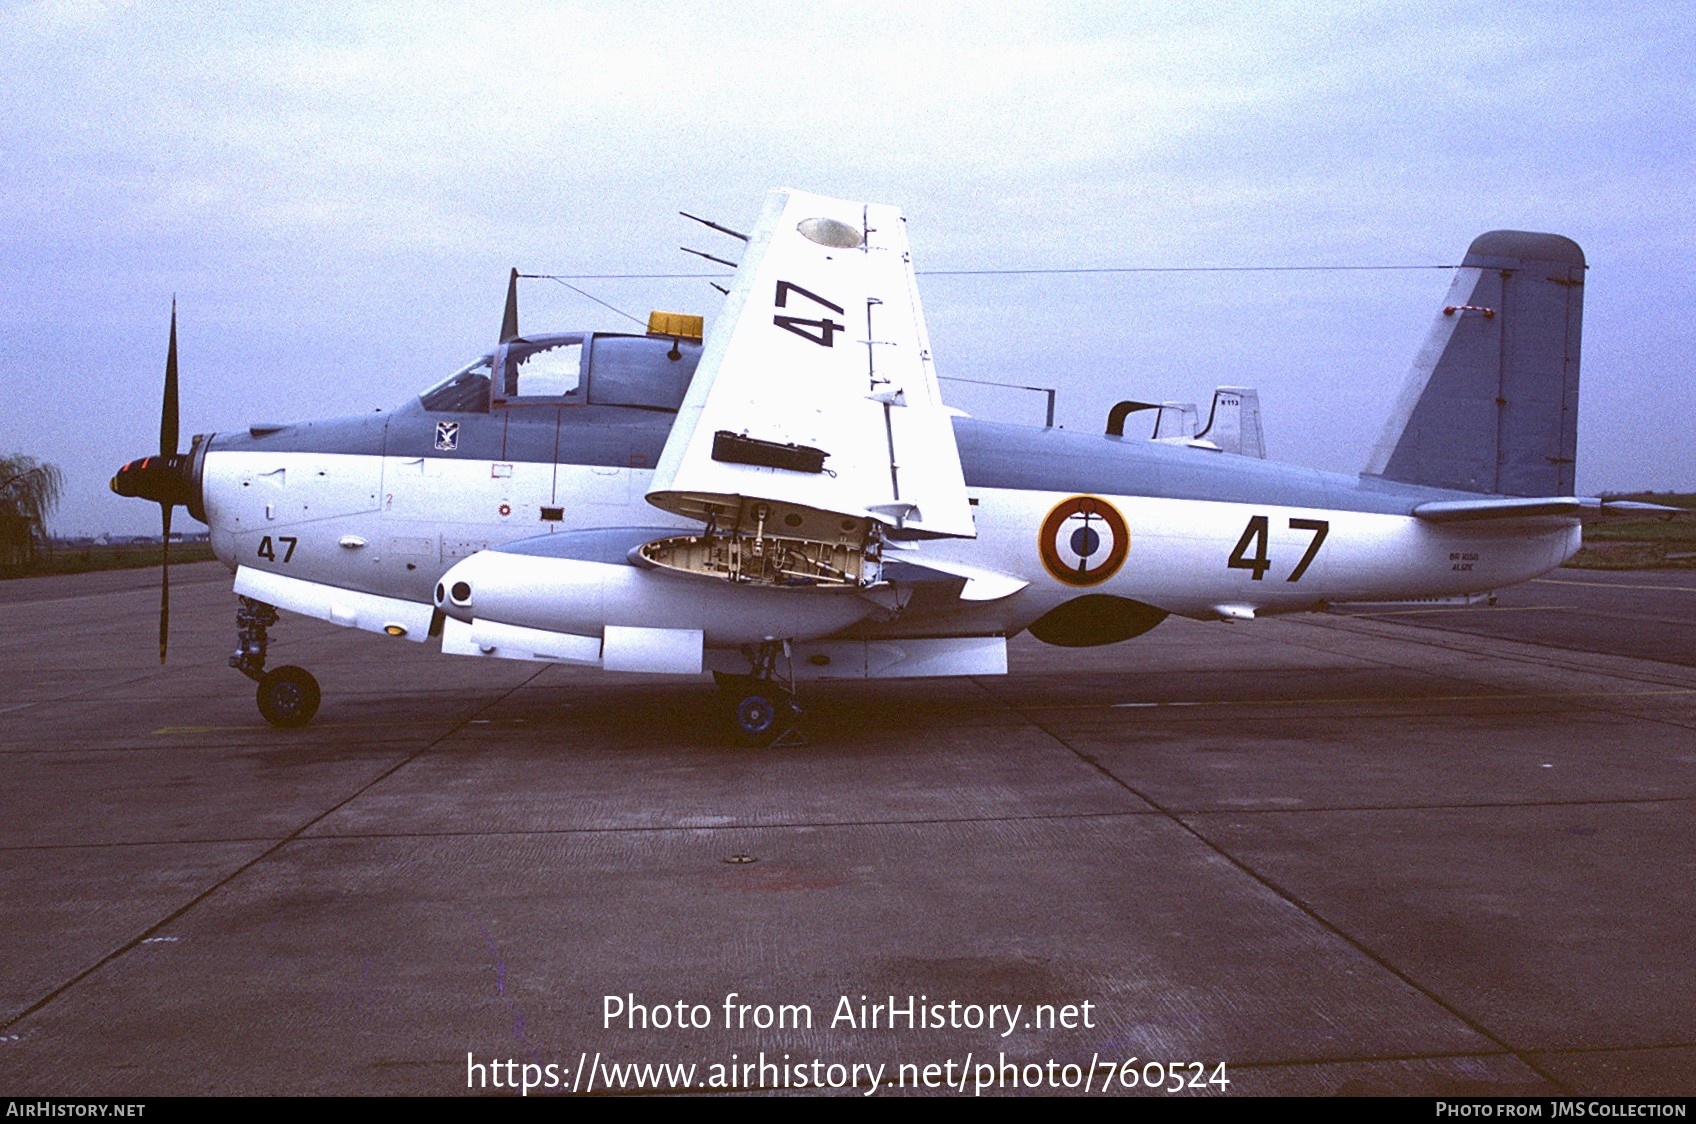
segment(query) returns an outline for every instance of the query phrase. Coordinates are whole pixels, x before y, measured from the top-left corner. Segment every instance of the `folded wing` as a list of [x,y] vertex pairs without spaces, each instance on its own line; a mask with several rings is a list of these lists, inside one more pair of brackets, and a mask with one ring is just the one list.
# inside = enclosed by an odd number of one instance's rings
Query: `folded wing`
[[[648,561],[739,580],[868,584],[875,579],[876,544],[883,535],[972,537],[975,533],[948,409],[942,404],[921,311],[902,215],[894,208],[784,190],[774,192],[756,229],[657,467],[649,502],[706,524],[704,536],[677,546],[675,559],[660,550],[645,551]],[[703,559],[714,551],[724,555],[718,564]]]

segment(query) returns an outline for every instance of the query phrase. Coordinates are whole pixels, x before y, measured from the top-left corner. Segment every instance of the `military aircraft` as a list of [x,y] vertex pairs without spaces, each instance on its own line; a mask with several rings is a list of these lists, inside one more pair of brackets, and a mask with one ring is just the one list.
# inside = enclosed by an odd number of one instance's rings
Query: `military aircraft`
[[[1262,460],[1257,397],[1222,387],[1208,429],[1169,425],[1158,441],[1123,436],[1125,414],[1146,404],[1120,403],[1101,434],[977,421],[943,404],[901,213],[896,208],[779,189],[770,196],[709,335],[698,318],[655,313],[647,334],[519,334],[514,270],[499,345],[389,413],[202,435],[178,453],[175,306],[159,455],[124,465],[112,489],[160,504],[166,534],[175,505],[208,524],[215,554],[235,572],[238,643],[230,664],[256,682],[260,713],[279,727],[308,723],[321,701],[318,682],[301,667],[266,668],[267,636],[281,609],[466,656],[559,662],[625,672],[717,674],[731,732],[750,743],[772,742],[794,724],[796,685],[814,679],[1005,674],[1008,638],[1022,631],[1063,648],[1119,643],[1171,616],[1235,622],[1350,603],[1472,601],[1557,567],[1579,548],[1581,519],[1623,505],[1573,494],[1584,254],[1560,236],[1496,230],[1473,241],[1365,471],[1346,476]],[[168,620],[168,584],[161,600],[161,660]]]

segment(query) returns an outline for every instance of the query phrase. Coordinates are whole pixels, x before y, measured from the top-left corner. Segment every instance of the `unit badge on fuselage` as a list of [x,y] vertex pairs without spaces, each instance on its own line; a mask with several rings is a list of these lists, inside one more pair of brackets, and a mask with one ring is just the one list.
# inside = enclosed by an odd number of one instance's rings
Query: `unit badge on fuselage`
[[1076,586],[1095,585],[1113,576],[1124,562],[1130,543],[1130,535],[1123,516],[1107,501],[1094,496],[1074,496],[1058,504],[1044,520],[1039,535],[1039,547],[1042,560],[1049,573],[1059,581]]
[[455,451],[457,447],[459,428],[460,423],[444,421],[436,424],[434,448],[439,451]]

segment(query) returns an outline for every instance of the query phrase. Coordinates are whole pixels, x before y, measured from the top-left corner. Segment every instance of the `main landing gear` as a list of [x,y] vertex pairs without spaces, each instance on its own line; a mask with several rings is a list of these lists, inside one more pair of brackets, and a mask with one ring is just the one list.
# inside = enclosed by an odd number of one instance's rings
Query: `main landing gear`
[[721,707],[731,739],[738,744],[751,747],[765,747],[789,744],[804,744],[795,726],[802,711],[795,694],[792,669],[787,687],[776,679],[777,658],[785,653],[786,643],[768,640],[744,650],[751,664],[751,675],[741,675],[713,672],[720,693]]
[[309,722],[318,710],[321,699],[320,685],[311,674],[299,666],[287,665],[269,671],[265,670],[268,641],[268,628],[279,620],[277,609],[269,604],[243,596],[237,610],[238,642],[229,664],[257,683],[257,704],[261,714],[269,724],[281,728],[299,727]]

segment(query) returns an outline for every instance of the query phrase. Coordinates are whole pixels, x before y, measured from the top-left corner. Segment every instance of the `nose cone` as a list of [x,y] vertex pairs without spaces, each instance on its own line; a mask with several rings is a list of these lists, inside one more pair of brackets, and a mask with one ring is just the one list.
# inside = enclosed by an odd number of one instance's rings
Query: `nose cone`
[[188,455],[173,454],[147,457],[125,463],[110,481],[110,490],[121,496],[144,499],[163,504],[189,506],[193,497],[193,489],[189,471],[191,459]]

